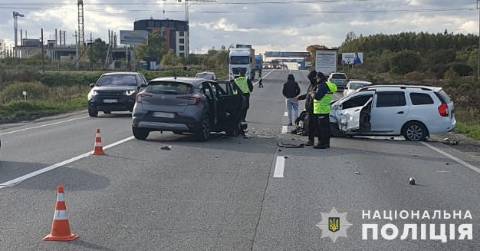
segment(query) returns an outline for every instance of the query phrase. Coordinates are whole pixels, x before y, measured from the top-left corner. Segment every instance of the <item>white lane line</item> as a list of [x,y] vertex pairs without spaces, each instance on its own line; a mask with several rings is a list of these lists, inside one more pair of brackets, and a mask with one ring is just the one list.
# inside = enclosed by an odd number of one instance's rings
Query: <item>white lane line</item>
[[282,134],[286,134],[288,131],[288,126],[282,126],[282,131],[281,132]]
[[56,122],[52,123],[45,124],[37,126],[24,128],[16,130],[0,133],[0,136],[2,136],[16,133],[20,132],[29,131],[27,130],[37,129],[50,126],[57,125],[61,124],[78,120],[88,118],[88,116],[84,116],[82,117],[74,118],[66,120]]
[[425,142],[419,142],[431,149],[449,158],[466,167],[480,174],[480,168],[479,168],[468,163],[458,158],[435,147]]
[[276,178],[283,178],[284,176],[285,158],[284,156],[277,156],[276,159],[275,168],[273,177]]
[[[11,180],[0,184],[0,189],[7,187],[10,187],[18,184],[26,180],[47,172],[55,169],[69,164],[92,155],[93,151],[88,152],[63,161],[46,167],[27,174],[17,178]],[[104,147],[104,149],[108,149],[116,146],[131,140],[135,138],[132,136],[127,138],[126,138],[108,145]]]
[[287,117],[288,117],[288,112],[286,112],[288,111],[284,112],[284,116]]
[[[262,76],[261,80],[262,80],[266,78],[266,77],[275,71],[275,69],[273,69],[273,70],[267,73],[266,75]],[[254,86],[257,85],[260,81],[260,80],[258,81],[253,84]]]

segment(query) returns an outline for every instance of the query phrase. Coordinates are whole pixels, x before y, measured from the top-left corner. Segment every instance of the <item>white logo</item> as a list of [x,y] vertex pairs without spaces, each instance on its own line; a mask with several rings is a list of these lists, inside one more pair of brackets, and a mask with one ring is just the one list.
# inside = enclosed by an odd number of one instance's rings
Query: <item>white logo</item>
[[335,243],[338,237],[347,237],[347,229],[352,225],[347,219],[347,213],[340,213],[334,208],[328,213],[321,213],[322,220],[316,225],[321,231],[321,238],[330,238]]

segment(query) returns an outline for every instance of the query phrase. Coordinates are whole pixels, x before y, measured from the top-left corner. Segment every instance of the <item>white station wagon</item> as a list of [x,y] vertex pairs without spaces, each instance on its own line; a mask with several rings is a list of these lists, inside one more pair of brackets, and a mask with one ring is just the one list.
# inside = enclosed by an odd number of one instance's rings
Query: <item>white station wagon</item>
[[454,104],[446,93],[439,87],[400,85],[374,85],[359,89],[358,92],[337,101],[332,104],[332,112],[330,116],[330,121],[332,125],[334,135],[353,135],[376,136],[396,136],[403,135],[407,141],[419,141],[424,140],[432,134],[440,134],[448,132],[454,129],[456,124],[456,120],[454,114]]

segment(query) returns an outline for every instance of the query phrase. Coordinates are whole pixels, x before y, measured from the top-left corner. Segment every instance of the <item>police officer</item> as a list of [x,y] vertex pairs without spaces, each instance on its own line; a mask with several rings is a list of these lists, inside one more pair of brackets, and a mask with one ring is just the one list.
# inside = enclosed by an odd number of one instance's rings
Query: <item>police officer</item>
[[234,81],[235,83],[239,88],[241,90],[244,97],[244,104],[241,116],[242,122],[246,122],[245,121],[249,107],[249,104],[250,94],[253,90],[253,85],[251,81],[245,77],[245,72],[241,72],[239,77],[237,77]]
[[313,113],[317,120],[317,128],[318,144],[313,148],[320,149],[326,149],[330,147],[330,120],[329,118],[331,110],[331,104],[334,94],[337,90],[337,86],[333,83],[329,81],[327,83],[327,79],[323,73],[319,72],[317,75],[318,83],[313,103]]

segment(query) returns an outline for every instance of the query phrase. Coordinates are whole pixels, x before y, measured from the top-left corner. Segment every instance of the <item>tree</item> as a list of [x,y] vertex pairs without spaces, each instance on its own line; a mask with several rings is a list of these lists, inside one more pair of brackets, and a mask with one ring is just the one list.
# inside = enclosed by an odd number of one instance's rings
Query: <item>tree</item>
[[95,64],[101,63],[103,64],[105,60],[107,51],[108,50],[108,46],[105,41],[99,38],[97,38],[92,44],[88,50],[88,58],[90,62],[90,63]]
[[163,66],[176,66],[180,64],[181,64],[181,62],[180,58],[176,56],[176,54],[171,51],[170,51],[162,57],[161,64]]
[[144,45],[138,46],[136,49],[136,55],[137,59],[142,60],[147,60],[152,61],[161,62],[163,56],[168,53],[169,50],[164,38],[161,36],[159,32],[152,32],[154,33],[150,33],[148,39],[148,43]]
[[390,62],[392,72],[399,74],[404,74],[417,70],[421,63],[421,58],[416,52],[412,51],[405,50],[398,53],[394,56],[392,58]]

